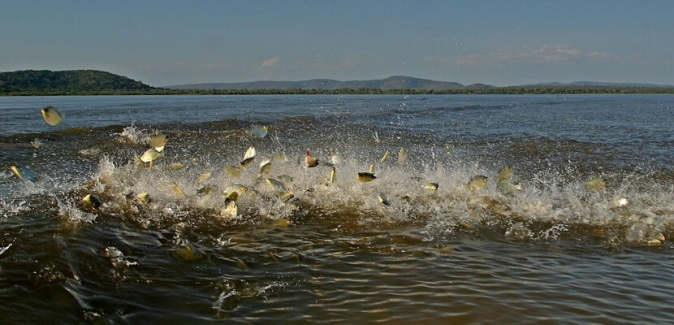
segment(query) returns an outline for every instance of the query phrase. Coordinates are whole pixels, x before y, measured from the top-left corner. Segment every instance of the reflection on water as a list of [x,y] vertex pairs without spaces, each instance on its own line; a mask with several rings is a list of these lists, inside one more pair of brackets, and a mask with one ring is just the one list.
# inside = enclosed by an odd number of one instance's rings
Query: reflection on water
[[[219,116],[176,123],[175,116],[152,123],[105,125],[84,119],[83,106],[107,107],[114,120],[123,118],[130,110],[183,114],[180,103],[193,105],[197,116],[212,114],[221,100],[208,96],[169,100],[162,96],[142,99],[75,97],[63,109],[65,126],[46,131],[15,131],[2,139],[4,171],[0,172],[0,290],[5,302],[0,313],[1,323],[184,323],[188,322],[277,323],[516,323],[552,322],[557,323],[661,323],[673,315],[668,274],[674,234],[670,161],[673,152],[659,145],[671,135],[671,117],[656,119],[645,113],[640,120],[622,123],[614,116],[630,116],[629,111],[613,111],[603,124],[598,118],[608,107],[642,105],[647,108],[674,104],[671,97],[628,96],[629,105],[616,97],[440,96],[427,98],[390,96],[236,97]],[[169,140],[152,163],[135,162],[159,131]],[[26,166],[41,177],[37,182],[16,179],[8,165]],[[307,150],[320,160],[317,167],[305,167]],[[251,163],[240,163],[250,146],[257,150]],[[362,183],[356,174],[372,172],[377,179]],[[82,125],[68,125],[68,116],[80,116]],[[100,199],[101,205],[82,201],[87,194]],[[506,165],[513,166],[512,175],[496,175]],[[401,147],[407,154],[406,164],[398,164]],[[487,183],[468,185],[478,174]],[[40,149],[29,145],[36,138],[42,139]],[[641,136],[624,138],[630,128]],[[233,200],[237,208],[233,215],[227,207]],[[522,111],[533,111],[531,118],[522,119]],[[570,124],[588,125],[587,132]],[[375,143],[373,129],[377,130],[380,144]]]

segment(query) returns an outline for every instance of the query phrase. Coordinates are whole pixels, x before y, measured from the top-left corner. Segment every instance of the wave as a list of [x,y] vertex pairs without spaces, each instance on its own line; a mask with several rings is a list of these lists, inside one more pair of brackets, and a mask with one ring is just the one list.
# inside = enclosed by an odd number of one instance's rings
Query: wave
[[[378,129],[382,145],[375,144],[372,128],[359,119],[349,121],[343,115],[304,115],[281,118],[269,126],[268,137],[260,139],[250,132],[253,120],[231,119],[193,124],[175,122],[159,125],[117,125],[94,128],[74,128],[8,139],[9,153],[1,158],[7,164],[19,163],[46,177],[38,183],[18,182],[6,171],[0,182],[9,185],[3,192],[2,210],[5,215],[20,214],[27,201],[16,198],[40,196],[52,196],[54,201],[35,208],[42,211],[54,211],[70,222],[92,223],[109,218],[121,218],[141,227],[172,228],[181,223],[200,228],[214,223],[219,228],[284,220],[293,225],[323,225],[354,233],[373,227],[412,227],[428,240],[456,236],[509,238],[519,240],[573,239],[610,245],[629,244],[642,245],[673,234],[672,171],[635,166],[617,155],[606,161],[612,149],[598,144],[525,135],[496,142],[477,138],[451,139],[432,131],[416,132],[393,126]],[[167,147],[151,168],[134,162],[147,148],[150,136],[165,133],[169,140]],[[237,200],[238,212],[235,218],[227,218],[227,201],[222,192],[234,184],[249,189]],[[333,166],[303,167],[303,160],[308,149],[323,162],[331,162],[333,154],[341,156],[341,162],[335,165],[336,182],[329,182]],[[522,190],[505,190],[497,180],[498,169],[505,165],[514,165],[513,182],[522,184]],[[225,166],[239,167],[245,151],[252,145],[259,152],[252,165],[240,171],[240,177],[226,173]],[[476,175],[485,175],[488,180],[483,190],[471,191],[466,184]],[[87,194],[96,194],[104,203],[100,208],[92,209],[80,201]],[[360,183],[355,175],[368,170],[374,164],[376,179],[368,183]],[[587,189],[586,182],[600,175],[607,187],[596,190]],[[272,172],[263,175],[258,165],[265,159],[271,160]],[[405,166],[399,166],[397,161],[400,148],[405,149],[409,158]],[[267,178],[282,182],[288,200]],[[37,137],[44,140],[39,150],[26,143]],[[136,195],[146,193],[151,199],[150,203],[140,203]],[[429,183],[439,184],[436,191],[426,187]],[[391,158],[382,162],[383,154],[388,151]],[[281,155],[289,160],[277,160]]]
[[[189,160],[169,153],[158,159],[152,168],[129,162],[117,164],[108,158],[101,159],[93,175],[77,184],[39,189],[44,185],[25,182],[20,192],[33,197],[32,202],[22,200],[2,201],[4,216],[24,213],[22,206],[28,204],[45,213],[55,211],[67,222],[95,222],[109,218],[118,218],[142,228],[172,229],[179,227],[195,229],[212,228],[223,230],[233,226],[253,227],[261,223],[285,222],[294,226],[318,225],[352,234],[382,227],[402,228],[413,227],[425,241],[456,237],[485,238],[504,238],[514,240],[578,240],[610,246],[661,244],[674,233],[674,212],[672,188],[637,176],[609,175],[605,179],[612,186],[597,190],[586,189],[585,179],[566,179],[550,173],[541,173],[522,179],[516,170],[513,177],[523,184],[523,190],[503,191],[496,181],[496,171],[475,165],[449,166],[442,159],[422,161],[415,166],[398,167],[394,157],[381,164],[368,157],[343,153],[342,163],[334,166],[337,175],[334,183],[330,182],[331,166],[308,168],[301,165],[300,153],[293,153],[288,161],[273,160],[277,151],[258,150],[257,162],[265,158],[272,159],[272,174],[262,174],[255,164],[241,171],[241,177],[228,176],[223,166],[235,166],[242,157],[242,150],[208,156],[191,155]],[[238,212],[234,218],[226,213],[227,201],[223,192],[230,186],[241,186],[247,189],[237,200]],[[472,175],[487,175],[489,181],[483,189],[474,192],[466,186]],[[369,183],[360,183],[355,174],[368,170],[370,162],[375,164],[377,178]],[[101,208],[93,208],[80,200],[87,194],[99,195],[103,202]],[[282,182],[285,191],[293,193],[293,199],[284,199],[278,193],[279,189],[267,181],[267,177]],[[120,137],[140,138],[148,135],[128,127]],[[145,203],[138,199],[139,193],[146,193],[151,200]],[[426,188],[427,183],[438,183],[437,190]],[[36,197],[55,197],[42,204]],[[330,157],[320,156],[326,162]]]

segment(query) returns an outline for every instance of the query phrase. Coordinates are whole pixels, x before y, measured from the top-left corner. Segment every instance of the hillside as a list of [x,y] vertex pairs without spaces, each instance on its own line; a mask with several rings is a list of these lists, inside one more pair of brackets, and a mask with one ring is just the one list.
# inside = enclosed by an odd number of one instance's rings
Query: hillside
[[[282,90],[300,89],[304,90],[313,89],[328,90],[351,89],[378,89],[383,91],[392,90],[440,90],[461,89],[467,86],[458,83],[438,81],[402,76],[393,76],[385,79],[369,80],[339,81],[328,79],[315,79],[300,81],[262,81],[235,83],[211,83],[179,85],[165,87],[171,89],[200,89],[231,90],[235,89],[242,90],[269,90],[273,89]],[[480,85],[479,88],[488,88],[490,86]]]
[[455,82],[436,81],[405,76],[394,76],[384,79],[340,81],[329,79],[315,79],[300,81],[263,81],[232,83],[212,83],[179,85],[164,87],[153,87],[132,79],[107,72],[94,70],[51,71],[47,70],[25,70],[0,73],[0,96],[40,96],[63,95],[187,95],[282,94],[457,94],[634,94],[674,94],[674,87],[670,85],[661,85],[630,83],[619,84],[615,83],[589,82],[531,84],[518,86],[497,87],[479,83],[465,86]]
[[69,95],[74,94],[78,95],[93,94],[126,94],[139,93],[154,89],[154,88],[139,81],[107,72],[94,70],[73,70],[61,71],[39,70],[21,70],[23,71],[5,72],[0,73],[0,94],[11,95]]
[[539,86],[558,87],[626,87],[657,88],[670,88],[674,87],[674,85],[666,85],[646,83],[616,83],[606,82],[584,81],[579,81],[575,82],[566,83],[554,82],[542,83],[527,85],[523,86],[531,86],[535,87]]

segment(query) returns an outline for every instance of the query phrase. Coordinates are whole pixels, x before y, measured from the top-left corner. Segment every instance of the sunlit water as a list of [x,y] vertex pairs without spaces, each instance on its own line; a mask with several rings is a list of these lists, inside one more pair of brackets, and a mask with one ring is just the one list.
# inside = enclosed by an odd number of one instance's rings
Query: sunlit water
[[[674,96],[374,96],[159,96],[45,97],[0,98],[0,324],[32,324],[246,323],[256,324],[349,323],[429,324],[670,323],[674,315],[672,239],[674,232]],[[151,165],[133,161],[148,148],[148,139],[157,132],[169,136],[163,153]],[[234,184],[248,189],[238,196],[236,217],[227,214],[224,191]],[[41,118],[40,109],[52,104],[65,115],[61,123],[52,127]],[[256,148],[256,158],[237,175],[225,172],[225,166],[238,166],[249,146]],[[39,180],[18,179],[9,166],[32,170]],[[485,187],[473,191],[466,185],[476,174],[488,177]],[[505,182],[496,181],[501,166],[513,166],[512,176]],[[307,150],[320,160],[318,167],[308,168],[303,164]],[[250,132],[253,125],[268,125],[268,134],[261,139]],[[356,173],[368,172],[373,164],[375,180],[362,184]],[[98,208],[81,201],[89,193],[100,197],[103,203]],[[271,160],[270,173],[261,173],[260,162]],[[606,187],[586,184],[599,176]],[[149,203],[136,198],[146,192]],[[281,182],[274,187],[267,178]]]

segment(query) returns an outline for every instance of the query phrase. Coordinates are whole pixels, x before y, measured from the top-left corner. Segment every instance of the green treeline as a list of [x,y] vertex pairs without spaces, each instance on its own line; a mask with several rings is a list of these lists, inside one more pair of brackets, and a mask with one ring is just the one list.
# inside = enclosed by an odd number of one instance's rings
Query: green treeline
[[674,94],[674,88],[623,87],[606,87],[595,86],[591,87],[507,87],[483,89],[422,90],[409,89],[393,90],[369,89],[339,89],[335,90],[317,89],[266,89],[252,90],[244,89],[234,90],[198,89],[177,89],[155,88],[144,90],[109,89],[103,90],[31,90],[0,92],[0,96],[55,96],[76,95],[80,96],[93,95],[268,95],[281,94],[290,95],[294,94],[309,95],[332,94],[407,94],[411,95],[416,94]]
[[39,70],[25,70],[21,71],[9,72],[0,73],[0,95],[7,95],[87,95],[110,94],[123,94],[137,92],[143,92],[153,90],[154,88],[141,82],[107,72],[94,70],[77,70],[61,71]]
[[184,89],[180,90],[172,89],[156,89],[152,91],[153,94],[180,95],[247,95],[280,94],[395,94],[674,94],[674,88],[646,87],[593,86],[582,87],[578,86],[552,86],[522,87],[519,86],[515,87],[498,87],[479,89],[473,89],[465,88],[457,89],[435,90],[402,89],[398,90],[366,89],[367,88],[353,89],[338,89],[334,90],[320,89],[267,89],[253,90],[241,89],[237,90],[195,89]]
[[51,96],[74,95],[253,95],[276,94],[435,94],[674,94],[674,87],[650,87],[630,86],[592,85],[585,86],[577,85],[557,85],[545,86],[541,85],[502,87],[484,87],[468,86],[457,88],[438,90],[412,89],[383,90],[378,88],[309,89],[180,89],[156,88],[128,78],[107,72],[92,70],[51,71],[47,70],[22,70],[24,71],[6,72],[0,73],[0,96]]

